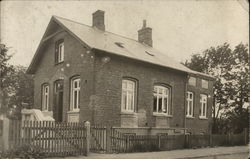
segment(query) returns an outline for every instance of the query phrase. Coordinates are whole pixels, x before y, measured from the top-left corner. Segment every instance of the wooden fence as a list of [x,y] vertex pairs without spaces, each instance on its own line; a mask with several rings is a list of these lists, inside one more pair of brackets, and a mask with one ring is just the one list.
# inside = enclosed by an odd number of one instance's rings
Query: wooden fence
[[92,125],[90,128],[90,151],[95,152],[106,152],[107,148],[107,142],[106,144],[107,138],[107,130],[106,132],[107,128],[105,126],[99,125]]
[[10,121],[9,142],[9,149],[17,149],[23,146],[29,146],[33,148],[40,149],[40,151],[48,156],[58,156],[81,155],[87,155],[86,146],[86,129],[84,123],[58,123],[50,121],[15,121]]
[[213,146],[226,146],[243,145],[248,143],[248,139],[246,138],[247,134],[245,133],[238,134],[218,135],[214,134],[210,135],[187,135],[182,134],[174,135],[161,134],[155,135],[143,135],[129,134],[123,133],[119,131],[115,128],[109,128],[105,127],[98,125],[100,126],[92,126],[91,131],[91,151],[94,152],[120,153],[125,152],[157,151],[164,150],[168,150],[190,148],[195,148]]

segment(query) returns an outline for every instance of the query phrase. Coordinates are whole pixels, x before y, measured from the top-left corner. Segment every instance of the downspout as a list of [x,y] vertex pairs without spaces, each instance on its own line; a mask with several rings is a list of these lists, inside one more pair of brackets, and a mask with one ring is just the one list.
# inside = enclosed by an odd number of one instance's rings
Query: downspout
[[186,101],[187,97],[187,87],[189,76],[187,73],[187,77],[185,83],[184,97],[184,134],[186,134],[186,111],[187,99]]

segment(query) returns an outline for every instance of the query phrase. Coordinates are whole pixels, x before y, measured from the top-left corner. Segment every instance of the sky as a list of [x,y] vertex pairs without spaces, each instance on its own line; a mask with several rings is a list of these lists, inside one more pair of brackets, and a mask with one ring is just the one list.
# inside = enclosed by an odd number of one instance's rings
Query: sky
[[92,25],[92,13],[99,9],[105,11],[105,22],[106,30],[118,34],[137,40],[137,32],[142,26],[143,19],[147,19],[147,25],[153,29],[153,46],[162,52],[172,57],[176,60],[180,62],[190,58],[192,54],[200,53],[212,46],[217,46],[227,42],[233,47],[240,43],[249,44],[249,7],[244,6],[236,0],[164,0],[135,0],[125,1],[117,0],[81,1],[1,1],[1,42],[10,48],[10,52],[13,56],[10,62],[15,65],[29,66],[30,63],[52,15],[63,17],[88,25]]

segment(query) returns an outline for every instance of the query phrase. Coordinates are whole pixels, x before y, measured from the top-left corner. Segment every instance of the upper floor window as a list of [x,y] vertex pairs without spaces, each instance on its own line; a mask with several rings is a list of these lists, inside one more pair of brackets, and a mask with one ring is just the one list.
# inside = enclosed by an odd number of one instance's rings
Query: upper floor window
[[196,78],[194,77],[189,77],[188,84],[194,86],[196,86]]
[[207,116],[207,95],[203,94],[201,94],[200,97],[200,102],[201,106],[200,111],[200,118],[206,118]]
[[43,84],[42,87],[42,110],[48,111],[49,105],[49,85],[47,84]]
[[189,117],[193,117],[193,109],[194,105],[193,107],[194,103],[194,96],[193,92],[187,92],[187,101],[186,116]]
[[56,42],[55,57],[55,63],[59,63],[64,61],[64,41],[62,40],[60,40]]
[[153,93],[154,97],[153,104],[153,112],[156,113],[164,113],[168,115],[171,115],[171,111],[170,96],[170,89],[168,87],[160,86],[154,86],[154,90]]
[[122,81],[122,89],[121,110],[127,112],[134,112],[135,110],[135,100],[136,88],[135,90],[136,86],[136,82],[131,80],[125,79],[123,80]]
[[208,81],[207,80],[203,80],[202,78],[201,82],[202,88],[208,89]]
[[80,78],[73,78],[71,81],[71,91],[70,106],[70,110],[74,111],[78,111],[80,107]]

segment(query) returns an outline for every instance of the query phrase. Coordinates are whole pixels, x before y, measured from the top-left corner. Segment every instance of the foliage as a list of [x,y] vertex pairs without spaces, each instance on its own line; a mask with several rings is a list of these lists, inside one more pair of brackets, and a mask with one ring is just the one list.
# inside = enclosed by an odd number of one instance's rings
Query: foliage
[[0,63],[1,67],[0,72],[0,113],[6,112],[7,108],[6,106],[8,102],[7,100],[6,100],[8,96],[8,92],[10,92],[12,91],[11,86],[12,83],[7,84],[10,80],[10,76],[13,72],[14,70],[13,66],[8,63],[11,57],[12,56],[8,55],[8,49],[10,49],[5,46],[6,45],[0,44]]
[[22,145],[24,146],[16,147],[15,148],[2,153],[1,158],[12,158],[29,159],[42,159],[46,157],[46,154],[43,152],[42,151],[40,147],[36,146],[26,145]]
[[30,75],[28,75],[24,72],[26,72],[26,68],[22,66],[14,66],[10,64],[9,63],[9,59],[10,60],[12,56],[8,54],[8,49],[10,49],[5,46],[6,45],[0,44],[1,48],[1,56],[0,60],[1,64],[0,88],[0,114],[7,114],[10,118],[14,118],[15,119],[20,118],[20,111],[24,104],[22,103],[27,103],[27,105],[32,106],[33,104],[33,77]]
[[[244,128],[248,122],[248,118],[247,111],[244,107],[248,100],[250,89],[249,66],[249,58],[248,45],[240,44],[236,46],[232,51],[229,44],[225,43],[222,46],[212,47],[199,54],[192,55],[191,59],[186,61],[185,65],[191,69],[209,74],[215,77],[214,88],[214,96],[216,103],[213,108],[213,132],[216,133],[224,131],[231,131],[237,133],[242,132]],[[227,125],[227,129],[222,127]]]

